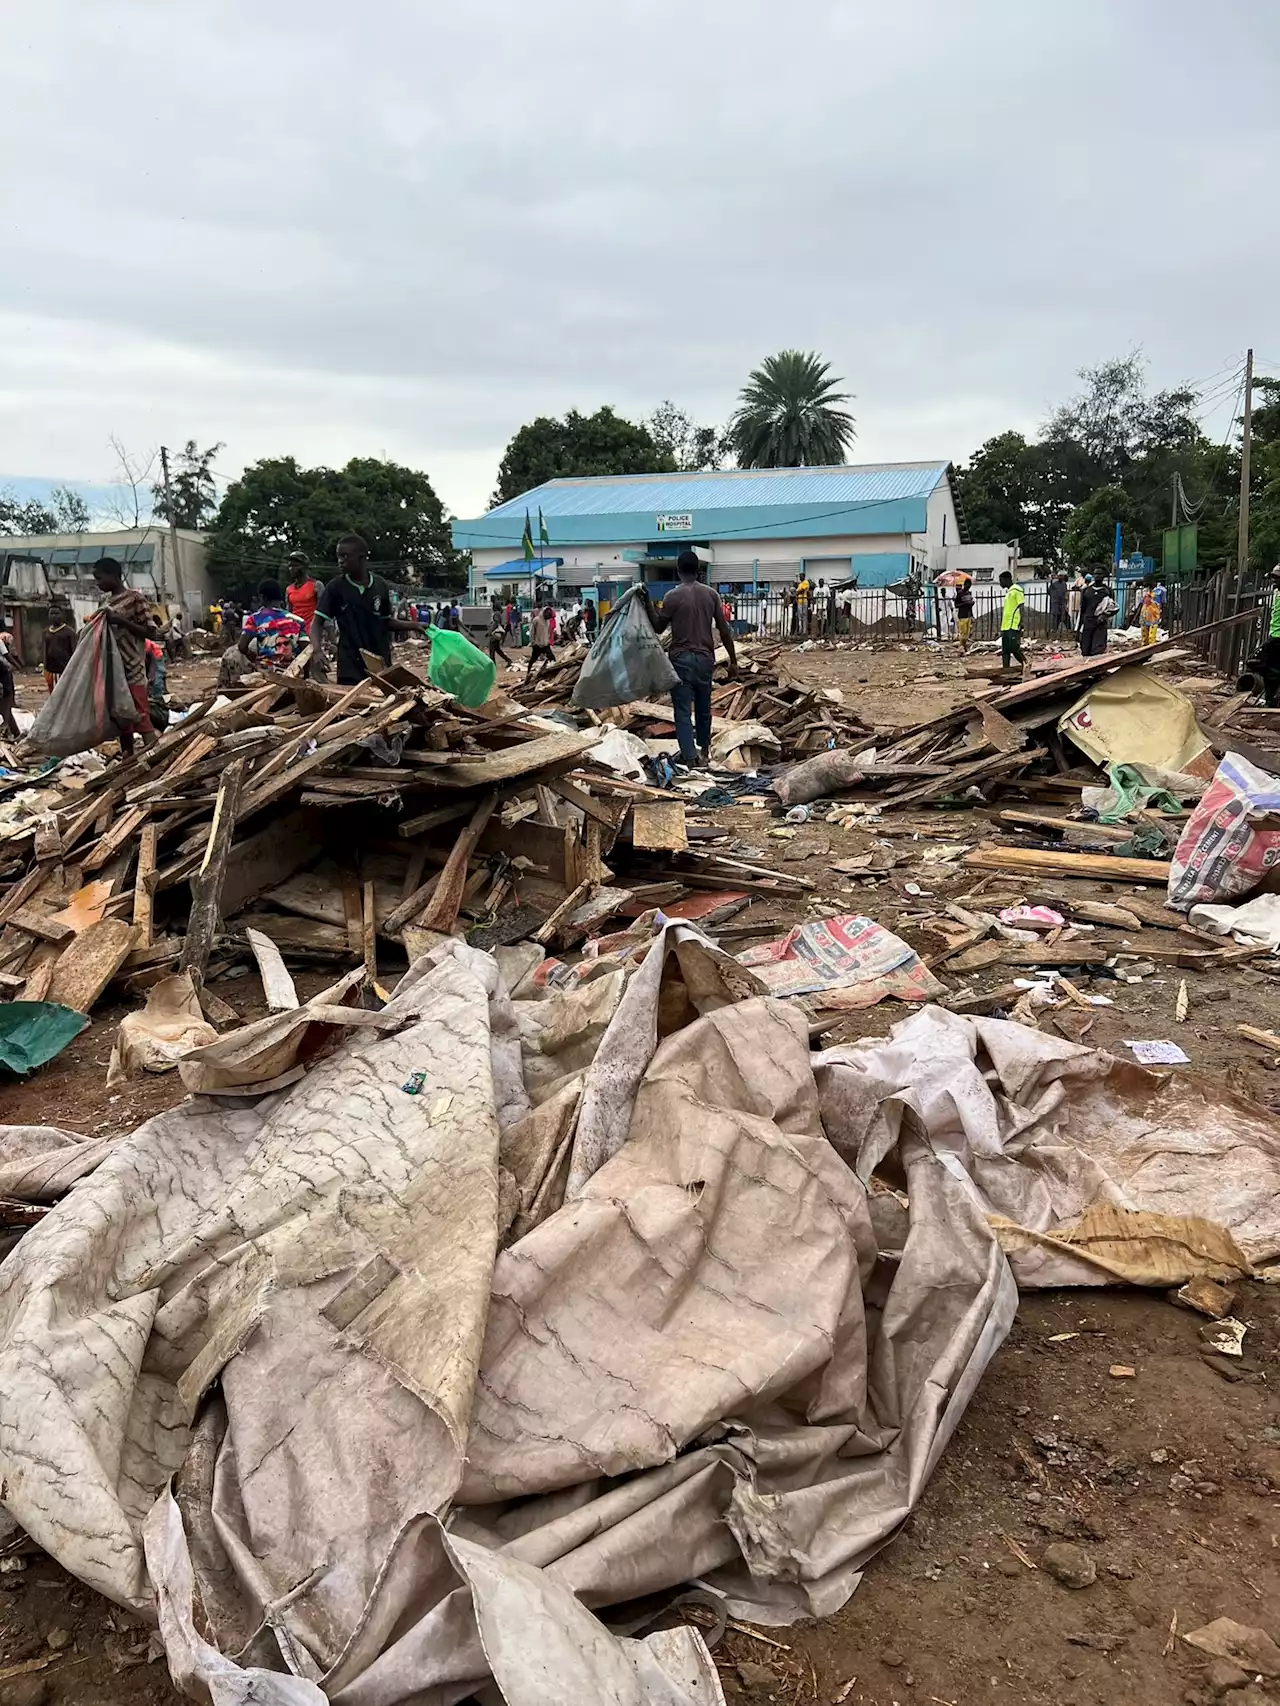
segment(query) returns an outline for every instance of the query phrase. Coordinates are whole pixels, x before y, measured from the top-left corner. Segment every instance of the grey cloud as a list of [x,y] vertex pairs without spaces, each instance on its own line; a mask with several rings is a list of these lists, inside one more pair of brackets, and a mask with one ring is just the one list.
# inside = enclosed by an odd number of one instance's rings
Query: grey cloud
[[[154,344],[136,387],[164,416],[155,433],[226,438],[229,463],[291,448],[289,402],[309,398],[297,437],[335,459],[388,439],[424,465],[493,467],[509,433],[533,412],[611,401],[636,413],[670,394],[708,418],[724,416],[749,365],[784,343],[821,348],[854,389],[863,455],[964,454],[999,425],[1032,425],[1070,385],[1077,366],[1142,344],[1162,384],[1215,370],[1238,345],[1266,339],[1280,243],[1269,212],[1278,153],[1274,110],[1280,14],[1267,0],[1217,7],[1162,0],[906,0],[895,6],[766,0],[551,0],[444,6],[214,3],[203,9],[12,0],[8,22],[13,79],[0,119],[6,159],[0,209],[23,262],[0,271],[0,326],[90,327],[104,345]],[[63,376],[39,443],[65,446],[58,469],[28,467],[29,415],[0,398],[0,469],[93,475],[120,401],[88,383],[73,402]],[[165,381],[164,346],[197,354],[211,371]],[[476,474],[445,495],[461,510],[481,502],[493,476]],[[333,420],[311,416],[326,381],[333,386]]]

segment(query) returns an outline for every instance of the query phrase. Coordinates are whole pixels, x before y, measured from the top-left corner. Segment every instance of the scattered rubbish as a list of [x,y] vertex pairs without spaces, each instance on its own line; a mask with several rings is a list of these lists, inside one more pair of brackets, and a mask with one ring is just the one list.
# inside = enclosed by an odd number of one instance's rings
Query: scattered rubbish
[[1165,771],[1180,772],[1196,767],[1207,772],[1213,763],[1208,741],[1198,726],[1192,702],[1176,688],[1146,668],[1136,664],[1121,668],[1094,684],[1058,719],[1058,731],[1098,764],[1151,765]]
[[1175,1022],[1184,1022],[1187,1018],[1189,1007],[1189,997],[1185,979],[1180,981],[1175,1003],[1174,1018]]
[[750,968],[774,996],[797,996],[821,992],[828,1008],[856,1008],[873,1005],[891,996],[908,1001],[926,1001],[943,990],[909,945],[867,917],[847,914],[818,920],[797,927],[781,939],[747,948],[737,956],[739,964]]
[[190,973],[182,972],[164,978],[150,989],[144,1008],[128,1014],[121,1021],[106,1074],[108,1088],[144,1073],[161,1073],[174,1070],[188,1050],[217,1041],[217,1031],[204,1016]]
[[1060,1343],[1075,1339],[1080,1336],[1078,1332],[1064,1332],[1050,1335],[1046,1341],[1048,1343]]
[[1184,910],[1195,904],[1228,902],[1243,898],[1257,888],[1280,857],[1280,780],[1236,753],[1229,753],[1219,764],[1211,784],[1185,826],[1173,854],[1169,879],[1169,903]]
[[1280,893],[1257,894],[1238,906],[1202,903],[1191,906],[1187,921],[1195,927],[1217,935],[1228,936],[1241,945],[1255,945],[1273,952],[1280,950]]
[[1228,1314],[1234,1302],[1234,1290],[1205,1276],[1197,1276],[1170,1295],[1174,1302],[1217,1320]]
[[415,1070],[401,1086],[402,1091],[407,1095],[416,1096],[422,1093],[428,1081],[428,1073],[423,1070]]
[[785,822],[792,824],[802,824],[808,822],[811,815],[811,811],[809,805],[796,805],[785,813]]
[[1001,921],[1007,924],[1032,924],[1058,928],[1066,922],[1063,915],[1046,906],[1022,904],[1003,908],[997,915]]
[[1142,1065],[1164,1065],[1189,1064],[1190,1058],[1177,1044],[1167,1040],[1126,1040],[1126,1045]]
[[1224,1317],[1211,1324],[1201,1327],[1200,1335],[1210,1350],[1219,1355],[1238,1358],[1243,1356],[1243,1340],[1247,1329],[1245,1324],[1232,1317]]
[[1112,1378],[1121,1379],[1130,1379],[1136,1377],[1136,1368],[1130,1365],[1115,1364],[1111,1365],[1108,1372]]

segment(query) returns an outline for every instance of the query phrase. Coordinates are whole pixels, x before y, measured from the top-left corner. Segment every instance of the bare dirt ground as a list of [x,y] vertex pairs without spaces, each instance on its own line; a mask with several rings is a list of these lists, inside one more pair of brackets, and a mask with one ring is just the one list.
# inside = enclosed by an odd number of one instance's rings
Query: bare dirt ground
[[[745,1706],[986,1706],[1074,1706],[1263,1705],[1280,1685],[1220,1674],[1178,1637],[1224,1614],[1280,1637],[1280,1421],[1275,1388],[1280,1332],[1280,1292],[1255,1283],[1239,1289],[1234,1313],[1247,1324],[1246,1355],[1229,1380],[1202,1358],[1201,1319],[1158,1296],[1113,1288],[1029,1295],[910,1521],[870,1567],[849,1605],[828,1620],[750,1635],[729,1630],[715,1652],[728,1698]],[[974,886],[975,873],[958,866],[923,866],[919,854],[939,841],[972,844],[990,832],[985,809],[905,814],[890,838],[811,820],[787,840],[770,836],[780,820],[748,806],[716,812],[716,821],[775,865],[816,882],[811,906],[758,901],[743,917],[791,925],[807,914],[860,910],[928,951],[922,920]],[[28,1553],[24,1569],[0,1575],[0,1706],[167,1706],[178,1701],[160,1661],[148,1662],[148,1630],[68,1577],[42,1554]],[[1200,1069],[1280,1111],[1280,1070],[1234,1031],[1240,1021],[1275,1029],[1280,985],[1260,972],[1231,968],[1229,975],[1156,971],[1138,983],[1095,982],[1116,1004],[1097,1009],[1085,1042],[1124,1054],[1128,1037],[1175,1037]],[[104,1008],[61,1057],[25,1083],[3,1086],[3,1120],[57,1124],[93,1135],[125,1131],[183,1095],[175,1076],[147,1079],[121,1093],[105,1090],[106,1061],[122,1008]],[[968,696],[974,684],[952,653],[793,653],[790,673],[844,689],[870,723],[887,726],[939,713]],[[1090,1586],[1068,1588],[1043,1567],[1046,1547],[1060,1540],[1081,1548]],[[830,1040],[883,1034],[905,1011],[893,1002],[845,1016]],[[843,880],[831,863],[879,848],[900,862],[873,877]],[[255,978],[216,986],[246,1019],[262,1012]],[[174,695],[198,696],[217,666],[201,663],[169,672]],[[1192,1001],[1188,1021],[1176,1025],[1173,1005],[1183,976]],[[1075,892],[1124,901],[1125,885],[1092,884]],[[997,968],[975,974],[963,987],[991,988],[1009,974]],[[36,706],[35,678],[19,679],[18,705]],[[1017,896],[1017,880],[1000,878],[985,895]],[[1112,1366],[1132,1367],[1132,1379],[1111,1376]]]

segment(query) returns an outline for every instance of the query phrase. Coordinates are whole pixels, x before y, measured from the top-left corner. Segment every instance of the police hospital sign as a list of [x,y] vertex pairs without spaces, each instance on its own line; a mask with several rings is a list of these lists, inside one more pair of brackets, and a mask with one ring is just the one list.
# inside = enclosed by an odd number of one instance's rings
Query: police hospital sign
[[685,512],[680,513],[658,514],[655,519],[657,533],[688,533],[693,531],[693,514]]

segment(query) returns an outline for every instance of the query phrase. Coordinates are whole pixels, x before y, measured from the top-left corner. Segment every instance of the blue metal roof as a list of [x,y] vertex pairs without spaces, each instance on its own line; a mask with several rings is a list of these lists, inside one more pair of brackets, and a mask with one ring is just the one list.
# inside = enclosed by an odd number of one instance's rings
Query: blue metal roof
[[540,507],[545,519],[555,515],[607,515],[652,509],[656,512],[750,506],[861,503],[930,495],[947,469],[948,462],[758,470],[729,470],[698,473],[588,477],[555,479],[490,511],[485,519],[515,516],[523,523],[526,508],[534,519]]
[[[453,542],[458,549],[519,545],[527,513],[535,525],[539,509],[554,544],[627,543],[667,536],[696,538],[808,536],[924,531],[927,498],[947,475],[947,461],[915,463],[566,478],[549,481],[475,519],[453,522]],[[690,526],[670,524],[689,518]]]
[[484,577],[510,581],[535,578],[555,578],[555,571],[565,560],[561,557],[544,557],[526,561],[523,556],[484,571]]

